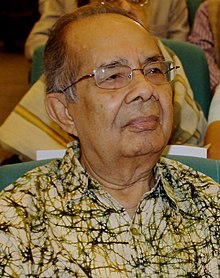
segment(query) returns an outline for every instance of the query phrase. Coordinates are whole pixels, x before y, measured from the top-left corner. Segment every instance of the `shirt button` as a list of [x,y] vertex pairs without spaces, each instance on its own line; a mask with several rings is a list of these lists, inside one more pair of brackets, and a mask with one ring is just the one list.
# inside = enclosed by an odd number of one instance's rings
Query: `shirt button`
[[130,229],[131,233],[135,236],[140,236],[140,231],[139,233],[138,229],[133,227],[133,228]]

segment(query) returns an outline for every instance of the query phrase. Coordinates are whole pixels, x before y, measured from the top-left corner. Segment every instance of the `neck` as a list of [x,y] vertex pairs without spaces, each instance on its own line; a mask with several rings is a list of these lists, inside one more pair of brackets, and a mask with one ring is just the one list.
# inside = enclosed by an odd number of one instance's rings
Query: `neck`
[[102,184],[102,187],[114,198],[121,204],[131,217],[133,216],[144,194],[149,191],[154,187],[154,177],[152,171],[151,174],[143,179],[139,180],[136,182],[132,184],[122,186],[110,185]]
[[[152,163],[152,165],[147,165],[147,163],[142,163],[138,165],[130,165],[126,163],[125,167],[119,166],[119,165],[112,167],[109,165],[100,167],[90,167],[91,164],[87,163],[88,162],[82,159],[82,163],[84,167],[90,174],[94,178],[99,182],[103,189],[107,192],[124,207],[131,217],[134,213],[143,196],[146,192],[150,191],[154,184],[153,166],[156,163]],[[112,165],[116,164],[111,164]]]

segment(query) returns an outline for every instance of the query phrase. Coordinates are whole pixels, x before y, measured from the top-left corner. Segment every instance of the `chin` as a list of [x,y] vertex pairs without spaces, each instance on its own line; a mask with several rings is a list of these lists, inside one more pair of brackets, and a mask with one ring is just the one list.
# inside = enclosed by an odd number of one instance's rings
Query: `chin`
[[162,153],[168,142],[169,136],[165,136],[163,131],[160,130],[159,132],[142,132],[137,134],[133,134],[133,136],[128,136],[124,137],[122,144],[120,144],[121,148],[120,147],[121,152],[127,156],[137,156],[151,154],[156,154],[160,155]]
[[127,154],[125,155],[131,157],[138,156],[142,156],[152,154],[156,154],[159,156],[161,155],[163,151],[166,146],[166,143],[160,144],[145,142],[141,144],[133,144],[130,148],[126,148],[125,152],[123,152]]

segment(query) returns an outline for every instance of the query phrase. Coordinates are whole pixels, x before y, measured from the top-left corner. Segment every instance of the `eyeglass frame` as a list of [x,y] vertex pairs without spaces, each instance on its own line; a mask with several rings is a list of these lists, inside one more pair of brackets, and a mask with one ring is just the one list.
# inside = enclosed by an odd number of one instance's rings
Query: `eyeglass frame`
[[[95,85],[99,88],[107,90],[115,90],[123,88],[127,86],[133,79],[133,72],[136,71],[141,71],[141,72],[146,79],[150,82],[155,85],[161,85],[166,84],[172,82],[175,77],[176,73],[176,70],[181,67],[179,66],[177,66],[174,61],[169,61],[163,60],[165,61],[155,61],[148,63],[147,63],[141,68],[132,68],[128,65],[120,65],[120,67],[130,68],[130,72],[127,77],[129,81],[124,86],[116,88],[105,88],[100,86],[97,81],[96,75],[98,70],[100,70],[104,68],[107,68],[107,66],[111,66],[113,65],[102,66],[97,68],[91,73],[83,76],[79,78],[63,89],[60,91],[64,92],[74,85],[83,80],[93,77],[95,81]],[[175,71],[173,79],[169,81],[168,80],[162,83],[154,83],[150,80],[148,79],[144,73],[144,68],[152,64],[156,64],[157,63],[169,63],[173,64],[173,67],[162,74],[166,75],[169,72],[173,70]],[[117,66],[116,66],[114,67],[119,67]]]

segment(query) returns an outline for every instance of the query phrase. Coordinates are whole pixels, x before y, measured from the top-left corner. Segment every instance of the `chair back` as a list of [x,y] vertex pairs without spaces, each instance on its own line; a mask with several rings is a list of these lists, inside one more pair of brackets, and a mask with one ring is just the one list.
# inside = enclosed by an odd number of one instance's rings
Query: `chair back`
[[177,41],[169,39],[162,39],[162,42],[168,47],[174,51],[181,61],[190,84],[194,94],[194,98],[202,108],[207,119],[208,116],[209,108],[212,96],[210,85],[209,71],[206,57],[202,49],[190,43],[186,42]]
[[[53,160],[54,159],[49,159],[45,160],[33,161],[28,162],[24,162],[16,164],[12,164],[1,166],[0,167],[0,191],[27,172],[27,171],[31,170],[36,167],[41,166]],[[215,180],[216,182],[220,183],[220,160],[213,160],[204,158],[196,157],[183,156],[171,155],[167,155],[167,157],[181,162],[209,176]]]
[[31,161],[19,163],[11,164],[4,165],[0,166],[0,191],[4,189],[6,186],[10,184],[14,181],[20,177],[28,171],[33,169],[37,167],[45,164],[51,161],[53,159],[46,159],[48,160]]
[[34,52],[32,60],[31,68],[30,79],[30,84],[32,85],[39,79],[43,72],[44,68],[43,61],[43,57],[44,53],[45,45],[40,45],[42,46],[37,47]]
[[201,3],[202,3],[202,0],[187,0],[186,3],[187,1],[188,13],[188,20],[190,27],[191,29],[193,25],[193,24],[196,11]]

